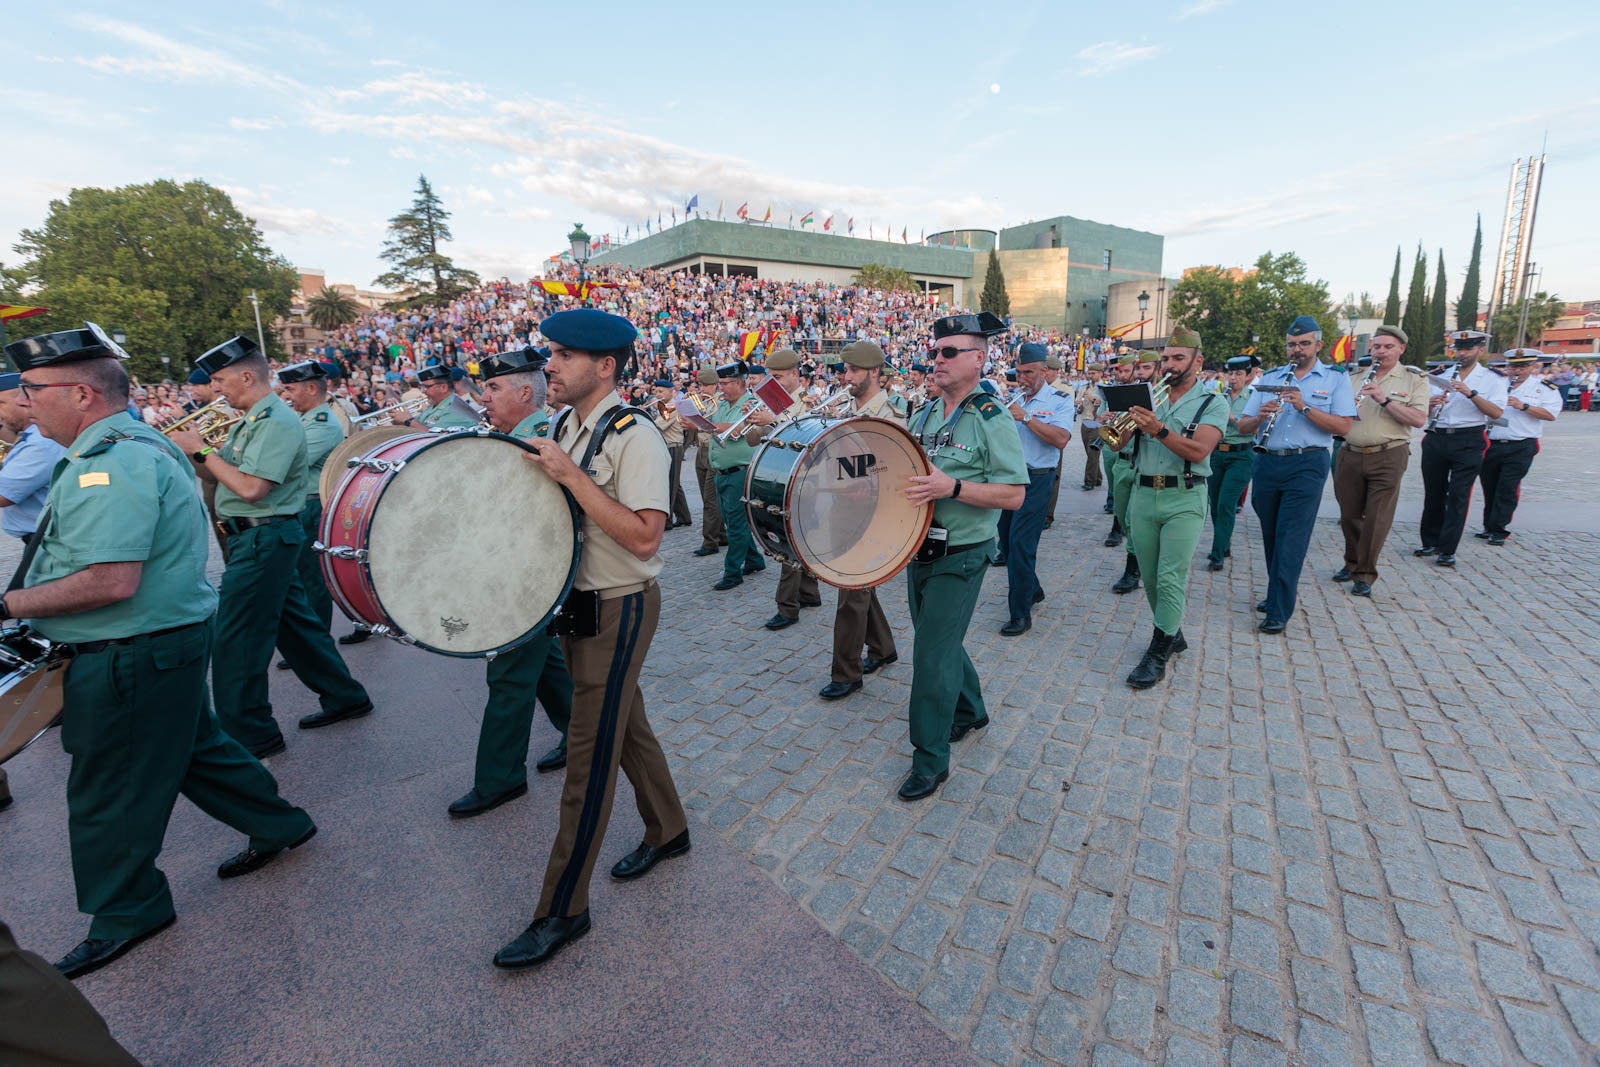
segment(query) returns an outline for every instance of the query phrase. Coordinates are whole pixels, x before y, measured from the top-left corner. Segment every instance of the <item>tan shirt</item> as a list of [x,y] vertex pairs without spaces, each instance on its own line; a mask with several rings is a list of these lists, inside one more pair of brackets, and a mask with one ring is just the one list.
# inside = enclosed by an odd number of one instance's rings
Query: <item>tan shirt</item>
[[681,417],[672,406],[674,400],[670,399],[659,402],[656,409],[657,413],[654,421],[669,449],[685,444],[685,427]]
[[891,405],[889,394],[881,388],[864,404],[858,404],[852,400],[852,406],[854,415],[878,418],[893,422],[905,428],[908,420]]
[[[591,477],[606,495],[634,511],[654,510],[670,515],[670,453],[660,433],[644,421],[636,419],[629,425],[613,428],[591,461]],[[644,583],[658,575],[665,564],[659,552],[645,562],[620,545],[586,514],[581,520],[584,543],[574,585],[578,590],[602,590]],[[573,415],[565,419],[557,444],[575,460],[580,460],[598,421],[610,409],[621,405],[620,395],[613,390],[580,424]]]
[[[1344,440],[1347,445],[1364,448],[1410,440],[1414,428],[1397,420],[1377,401],[1359,394],[1364,375],[1351,383],[1358,395],[1357,418]],[[1400,404],[1426,414],[1431,392],[1424,372],[1399,363],[1389,373],[1373,380],[1390,402],[1390,408]]]

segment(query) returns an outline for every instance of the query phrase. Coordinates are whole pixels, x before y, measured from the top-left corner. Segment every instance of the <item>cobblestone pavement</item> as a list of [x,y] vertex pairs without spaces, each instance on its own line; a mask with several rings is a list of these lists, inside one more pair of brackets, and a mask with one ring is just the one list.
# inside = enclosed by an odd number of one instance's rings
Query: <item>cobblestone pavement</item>
[[[865,692],[831,705],[814,695],[827,679],[833,596],[780,634],[759,627],[771,613],[775,568],[729,593],[712,593],[721,558],[694,559],[697,531],[668,534],[663,621],[644,681],[651,715],[688,806],[821,923],[979,1058],[999,1064],[1595,1064],[1600,1037],[1600,727],[1588,658],[1600,611],[1589,563],[1600,556],[1593,490],[1600,416],[1560,421],[1529,481],[1511,544],[1494,550],[1468,537],[1454,574],[1409,557],[1415,522],[1401,513],[1374,599],[1355,600],[1327,578],[1338,562],[1336,525],[1321,521],[1287,635],[1258,635],[1253,605],[1264,583],[1253,515],[1245,509],[1228,572],[1194,574],[1185,629],[1191,644],[1164,685],[1136,694],[1122,683],[1150,632],[1144,599],[1109,595],[1123,553],[1099,545],[1109,521],[1070,475],[1041,555],[1048,596],[1027,636],[1004,639],[1004,571],[991,573],[967,644],[982,673],[992,724],[955,747],[950,780],[934,798],[908,806],[893,796],[910,760],[905,721],[911,640],[902,580],[882,588],[903,661],[867,678]],[[422,674],[435,662],[417,653],[383,650],[384,663]],[[1413,508],[1421,486],[1413,469],[1406,496]],[[481,698],[465,670],[467,705]]]

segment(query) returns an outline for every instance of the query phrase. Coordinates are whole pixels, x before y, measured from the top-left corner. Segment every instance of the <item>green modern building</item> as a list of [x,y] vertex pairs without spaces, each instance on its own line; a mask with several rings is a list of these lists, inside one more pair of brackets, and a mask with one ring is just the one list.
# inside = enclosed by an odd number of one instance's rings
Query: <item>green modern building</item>
[[630,243],[605,248],[590,261],[595,264],[802,282],[847,284],[868,264],[905,270],[934,301],[955,306],[977,305],[991,252],[997,256],[1005,278],[1013,316],[1018,322],[1075,334],[1099,335],[1106,327],[1107,292],[1116,282],[1160,280],[1163,238],[1152,233],[1062,216],[999,230],[968,229],[939,232],[916,244],[774,227],[757,223],[693,219]]

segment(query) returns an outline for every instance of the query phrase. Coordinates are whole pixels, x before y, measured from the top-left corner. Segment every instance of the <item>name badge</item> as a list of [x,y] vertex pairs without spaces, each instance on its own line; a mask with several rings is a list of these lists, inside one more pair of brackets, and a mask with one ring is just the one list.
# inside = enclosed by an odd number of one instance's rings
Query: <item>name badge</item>
[[78,475],[78,484],[80,488],[87,488],[97,486],[108,486],[111,484],[108,472],[91,472]]

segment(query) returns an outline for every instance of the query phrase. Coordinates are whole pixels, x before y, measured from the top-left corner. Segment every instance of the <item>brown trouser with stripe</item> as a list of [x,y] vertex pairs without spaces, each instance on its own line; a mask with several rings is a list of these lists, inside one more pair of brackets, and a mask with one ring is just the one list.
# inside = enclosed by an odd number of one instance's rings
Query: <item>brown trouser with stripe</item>
[[647,720],[638,680],[659,620],[661,596],[659,585],[652,582],[646,590],[601,601],[599,635],[592,637],[563,637],[562,644],[574,686],[571,720],[568,729],[568,760],[561,801],[559,829],[548,862],[536,918],[576,916],[589,908],[589,884],[610,817],[619,765],[634,788],[638,811],[645,824],[644,844],[658,847],[686,830],[686,817],[661,748]]
[[702,547],[714,549],[728,542],[719,506],[714,473],[710,467],[708,457],[708,445],[705,439],[707,435],[703,434],[696,450],[695,471],[702,501]]
[[1378,577],[1377,561],[1391,528],[1409,460],[1410,448],[1407,444],[1379,452],[1361,454],[1349,445],[1342,447],[1333,478],[1334,492],[1340,508],[1340,526],[1344,539],[1344,564],[1355,580],[1371,583]]
[[873,658],[882,659],[897,653],[894,637],[874,588],[852,590],[840,589],[834,623],[834,641],[831,681],[842,683],[854,683],[862,678],[861,652],[864,646]]

